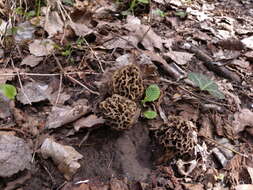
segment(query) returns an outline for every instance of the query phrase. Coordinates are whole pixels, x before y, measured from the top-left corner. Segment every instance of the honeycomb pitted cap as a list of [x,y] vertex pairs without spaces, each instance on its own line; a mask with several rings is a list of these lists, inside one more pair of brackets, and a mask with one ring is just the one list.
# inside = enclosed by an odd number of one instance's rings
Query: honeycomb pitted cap
[[140,110],[135,102],[117,94],[114,94],[110,97],[109,97],[100,103],[99,107],[101,109],[105,119],[107,119],[114,129],[119,130],[125,130],[131,128],[138,118],[140,113]]
[[168,123],[165,124],[155,131],[155,136],[160,144],[166,149],[169,148],[174,148],[180,156],[187,154],[191,155],[192,154],[194,153],[195,147],[197,143],[197,134],[195,125],[190,121],[186,120],[179,116],[169,116],[168,119]]
[[120,68],[121,69],[115,71],[112,77],[112,84],[113,92],[114,94],[118,94],[122,96],[126,97],[131,100],[136,100],[142,97],[144,90],[143,82],[142,80],[140,68],[137,65],[131,64]]

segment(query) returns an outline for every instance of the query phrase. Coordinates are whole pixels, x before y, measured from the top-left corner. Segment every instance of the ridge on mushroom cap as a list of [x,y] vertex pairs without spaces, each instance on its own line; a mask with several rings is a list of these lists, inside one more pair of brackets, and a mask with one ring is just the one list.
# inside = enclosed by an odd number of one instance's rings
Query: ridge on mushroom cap
[[181,156],[185,154],[190,154],[194,153],[195,147],[197,143],[196,128],[194,124],[190,121],[186,120],[179,116],[169,116],[168,119],[168,123],[165,124],[155,131],[155,136],[157,139],[159,144],[160,144],[166,149],[170,148],[174,148],[178,153]]
[[110,124],[112,124],[112,128],[116,129],[117,130],[125,130],[131,128],[138,118],[140,113],[140,110],[135,102],[117,94],[114,94],[110,97],[109,97],[100,103],[99,107],[101,109],[105,119],[107,119]]
[[112,84],[112,89],[114,94],[118,94],[122,96],[126,97],[131,100],[136,100],[142,97],[144,90],[143,82],[142,80],[140,68],[136,65],[132,64],[125,66],[115,71],[113,75],[111,80]]

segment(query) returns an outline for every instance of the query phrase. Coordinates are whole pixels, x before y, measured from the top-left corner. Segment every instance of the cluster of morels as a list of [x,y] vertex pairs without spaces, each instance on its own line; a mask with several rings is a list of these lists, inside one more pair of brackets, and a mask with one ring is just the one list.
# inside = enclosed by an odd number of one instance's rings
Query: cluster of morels
[[143,96],[144,88],[140,70],[137,65],[132,64],[123,67],[115,71],[110,81],[113,95],[109,97],[100,103],[100,109],[101,109],[105,119],[106,119],[112,124],[112,128],[119,130],[125,130],[131,128],[138,118],[140,114],[140,110],[138,106],[135,101],[139,99]]
[[[110,123],[112,128],[116,130],[123,130],[130,129],[137,120],[140,114],[140,109],[136,102],[142,98],[144,91],[144,87],[140,69],[137,65],[132,64],[123,67],[115,71],[110,81],[110,85],[112,89],[112,95],[101,102],[99,106],[102,111],[104,118]],[[192,122],[185,120],[178,116],[170,116],[168,119],[168,123],[164,124],[158,129],[155,132],[155,136],[159,143],[166,149],[173,147],[177,151],[179,155],[183,155],[187,153],[193,153],[195,147],[197,142],[196,128]]]

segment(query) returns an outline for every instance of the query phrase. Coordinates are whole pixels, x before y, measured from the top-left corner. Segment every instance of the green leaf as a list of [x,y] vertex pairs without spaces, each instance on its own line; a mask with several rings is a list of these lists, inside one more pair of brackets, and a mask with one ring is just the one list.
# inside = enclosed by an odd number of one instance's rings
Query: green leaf
[[143,113],[145,117],[145,118],[149,119],[153,119],[156,118],[157,114],[155,111],[151,110],[148,110]]
[[174,15],[180,17],[182,19],[186,17],[187,15],[187,13],[183,11],[178,11],[174,13]]
[[188,74],[188,79],[189,79],[197,86],[203,91],[204,90],[208,91],[211,95],[215,97],[220,99],[224,99],[225,97],[223,93],[218,89],[218,85],[210,79],[204,75],[197,73],[193,73],[193,72]]
[[149,0],[136,0],[140,3],[147,4],[149,4]]
[[152,85],[151,85],[147,88],[145,92],[145,97],[143,101],[142,99],[142,102],[143,104],[147,102],[152,102],[156,100],[160,97],[160,87],[159,89],[158,85],[154,84]]
[[17,93],[15,86],[7,84],[4,84],[0,85],[0,90],[3,94],[5,96],[10,99],[14,99]]
[[164,12],[162,10],[158,9],[157,8],[154,12],[155,14],[160,16],[161,17],[165,17],[166,16]]

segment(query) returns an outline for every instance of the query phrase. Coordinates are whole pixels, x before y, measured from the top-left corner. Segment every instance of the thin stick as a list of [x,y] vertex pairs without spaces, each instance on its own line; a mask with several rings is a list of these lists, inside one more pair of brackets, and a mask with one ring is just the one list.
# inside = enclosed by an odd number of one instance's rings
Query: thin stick
[[19,73],[16,69],[14,64],[13,59],[11,59],[11,63],[13,68],[17,74],[18,79],[21,89],[22,93],[23,93],[27,100],[30,105],[32,104],[29,98],[25,92],[23,87],[21,79]]
[[56,105],[57,105],[59,100],[62,87],[62,73],[60,76],[60,82],[58,91],[57,98],[55,104]]
[[215,144],[224,148],[225,149],[226,149],[236,154],[238,154],[244,157],[248,158],[248,156],[233,149],[223,145],[224,144],[221,144],[212,139],[208,137],[204,137],[206,136],[203,137]]
[[102,66],[102,64],[100,60],[96,55],[92,48],[91,48],[89,44],[86,40],[85,38],[84,41],[89,48],[93,55],[99,63],[100,68],[103,73],[104,71],[104,70]]
[[[63,74],[61,73],[51,73],[53,74],[47,73],[19,73],[19,75],[34,76],[58,76]],[[15,76],[18,74],[16,73],[0,73],[0,76]],[[83,73],[85,72],[81,72],[81,71],[79,72],[65,72],[65,75],[70,75]]]
[[81,147],[83,143],[87,140],[90,134],[90,131],[88,131],[79,144],[79,147]]

